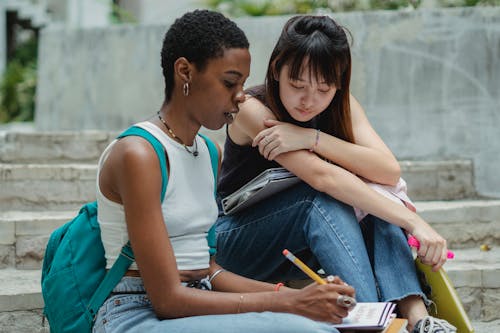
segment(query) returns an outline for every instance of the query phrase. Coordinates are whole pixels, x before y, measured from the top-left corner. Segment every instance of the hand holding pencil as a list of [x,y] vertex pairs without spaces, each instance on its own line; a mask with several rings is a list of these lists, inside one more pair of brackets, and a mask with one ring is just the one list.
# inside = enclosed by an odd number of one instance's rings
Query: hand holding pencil
[[[296,257],[289,251],[286,249],[282,251],[286,257],[307,275],[317,283],[321,285],[328,284],[320,276],[313,271],[299,259]],[[357,301],[353,297],[346,295],[340,294],[337,299],[337,304],[346,308],[352,308],[356,305]],[[329,283],[335,283],[335,278],[329,275],[327,279]]]

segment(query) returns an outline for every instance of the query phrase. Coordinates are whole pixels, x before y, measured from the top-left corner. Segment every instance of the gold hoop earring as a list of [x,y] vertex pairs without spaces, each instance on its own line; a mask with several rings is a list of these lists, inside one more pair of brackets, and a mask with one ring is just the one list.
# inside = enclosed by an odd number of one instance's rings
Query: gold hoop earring
[[189,83],[187,82],[185,82],[183,86],[183,92],[184,96],[188,96],[190,91]]

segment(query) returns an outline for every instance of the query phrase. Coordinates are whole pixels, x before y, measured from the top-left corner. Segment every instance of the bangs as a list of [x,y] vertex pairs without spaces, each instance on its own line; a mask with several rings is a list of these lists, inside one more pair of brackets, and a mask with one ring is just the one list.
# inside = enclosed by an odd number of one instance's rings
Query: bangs
[[[292,59],[287,63],[289,67],[289,78],[293,80],[299,80],[302,73],[306,67],[309,69],[309,79],[311,82],[314,78],[317,82],[324,82],[330,86],[334,86],[338,89],[342,89],[342,79],[343,75],[350,65],[350,53],[347,45],[347,49],[341,45],[332,45],[332,41],[325,35],[316,30],[310,37],[301,41],[295,48],[291,48],[290,54],[284,56],[285,59]],[[349,55],[346,58],[346,53]]]

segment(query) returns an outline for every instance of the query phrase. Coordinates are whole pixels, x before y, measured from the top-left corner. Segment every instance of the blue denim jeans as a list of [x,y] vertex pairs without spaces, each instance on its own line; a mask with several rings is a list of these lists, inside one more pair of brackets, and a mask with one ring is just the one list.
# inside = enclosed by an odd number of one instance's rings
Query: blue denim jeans
[[[353,208],[323,193],[317,191],[303,182],[237,214],[229,216],[220,216],[217,222],[217,254],[216,261],[223,267],[238,274],[255,279],[274,282],[307,278],[304,274],[288,262],[282,254],[283,249],[287,249],[316,269],[322,268],[326,274],[337,275],[356,289],[356,299],[361,302],[392,301],[398,300],[410,295],[417,295],[425,297],[419,284],[411,251],[401,228],[369,215],[361,224],[356,219]],[[305,259],[302,255],[312,254]]]
[[183,318],[162,320],[157,318],[144,288],[141,278],[131,277],[124,277],[114,289],[112,296],[108,298],[98,312],[92,333],[109,333],[142,332],[154,333],[158,332],[173,333],[187,332],[192,333],[232,333],[236,332],[247,333],[338,333],[337,329],[327,323],[317,322],[298,315],[283,313],[274,313],[270,312],[196,316]]

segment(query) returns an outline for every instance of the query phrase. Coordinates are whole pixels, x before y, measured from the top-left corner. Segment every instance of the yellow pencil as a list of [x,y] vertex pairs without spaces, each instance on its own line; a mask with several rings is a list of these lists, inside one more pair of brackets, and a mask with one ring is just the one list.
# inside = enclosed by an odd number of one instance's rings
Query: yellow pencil
[[284,249],[282,253],[293,263],[307,275],[319,284],[326,284],[326,282],[317,274],[313,271],[299,259],[292,254],[291,252],[286,249]]
[[[320,276],[313,271],[305,264],[301,260],[294,256],[291,252],[286,249],[284,249],[282,253],[293,263],[307,275],[312,279],[319,284],[328,284]],[[337,299],[337,304],[344,307],[349,308],[353,308],[357,303],[356,299],[352,297],[345,295],[339,295]]]

